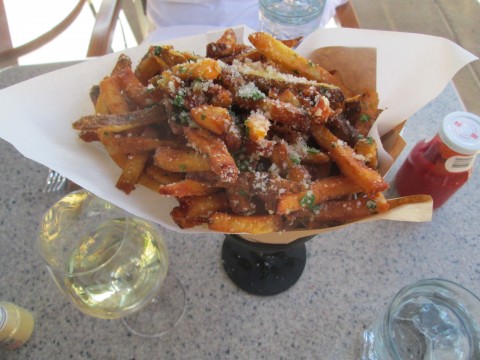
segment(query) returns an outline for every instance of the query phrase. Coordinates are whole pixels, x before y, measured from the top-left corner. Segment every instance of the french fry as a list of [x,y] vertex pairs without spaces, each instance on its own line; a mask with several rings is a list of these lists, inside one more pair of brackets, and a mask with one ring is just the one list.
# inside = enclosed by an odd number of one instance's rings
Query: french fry
[[280,231],[283,227],[283,220],[281,216],[275,215],[257,215],[249,216],[233,215],[216,211],[209,219],[208,223],[209,229],[225,233],[243,233],[260,234]]
[[165,146],[176,145],[171,141],[165,140],[161,140],[157,138],[150,138],[135,136],[137,137],[123,136],[118,136],[117,134],[112,137],[112,145],[116,146],[121,152],[126,153],[143,153],[156,150],[159,146]]
[[182,149],[174,149],[169,147],[161,146],[156,149],[154,157],[155,165],[165,170],[172,172],[201,172],[210,170],[210,163],[206,157],[192,150]]
[[198,196],[210,194],[218,191],[218,188],[212,187],[206,184],[190,179],[186,179],[181,181],[174,183],[159,186],[158,192],[163,195],[176,197],[179,198],[191,196]]
[[96,101],[95,106],[95,113],[98,114],[109,114],[110,112],[107,105],[105,97],[106,97],[105,93],[100,93]]
[[213,43],[209,43],[206,48],[207,56],[208,57],[216,59],[225,57],[233,55],[235,52],[237,42],[235,32],[230,28],[225,30],[225,31],[222,35],[217,41]]
[[132,154],[127,156],[124,167],[122,169],[122,173],[120,177],[117,182],[116,186],[127,194],[129,194],[135,187],[139,180],[142,175],[144,168],[148,159],[148,154]]
[[227,133],[232,123],[232,120],[227,109],[220,107],[208,105],[201,105],[190,110],[190,114],[195,123],[201,127],[210,131],[215,134],[219,135],[223,135]]
[[206,80],[214,80],[218,78],[221,73],[221,68],[218,62],[213,59],[206,58],[193,62],[185,63],[176,65],[170,68],[170,70],[174,76],[176,76],[183,80],[193,79]]
[[360,99],[361,111],[357,119],[356,118],[355,126],[363,136],[367,136],[373,124],[378,116],[378,104],[379,102],[378,93],[372,89],[368,89],[361,95]]
[[83,116],[72,124],[72,126],[75,130],[88,131],[93,131],[102,130],[102,132],[119,132],[166,121],[166,115],[163,109],[158,106],[120,114],[105,114]]
[[161,184],[162,183],[157,182],[156,180],[145,173],[145,174],[142,175],[138,181],[138,185],[139,184],[152,191],[157,192],[158,189]]
[[345,176],[347,177],[353,182],[361,187],[361,190],[367,193],[375,193],[383,191],[387,189],[388,185],[383,178],[377,171],[370,168],[366,165],[363,159],[359,159],[358,156],[353,149],[344,142],[335,137],[325,126],[321,125],[312,127],[312,135],[319,144],[322,147],[326,150]]
[[300,131],[305,132],[309,129],[310,125],[310,120],[307,115],[304,109],[295,106],[291,104],[268,98],[267,99],[261,100],[258,106],[261,110],[265,112],[270,114],[271,119],[277,122],[282,123]]
[[100,90],[100,94],[104,94],[102,101],[104,101],[109,113],[114,114],[123,114],[129,112],[130,110],[128,103],[124,97],[121,88],[119,79],[116,77],[105,77],[99,84]]
[[269,129],[271,124],[269,120],[262,114],[257,112],[258,113],[253,113],[246,119],[245,124],[247,131],[247,135],[250,140],[256,143],[259,143],[266,138]]
[[168,64],[160,64],[157,60],[155,54],[157,50],[161,51],[162,47],[157,47],[151,46],[146,54],[142,58],[139,63],[136,67],[134,71],[135,75],[144,86],[148,85],[151,78],[168,69]]
[[227,198],[225,192],[220,191],[215,193],[201,196],[184,197],[179,200],[180,206],[182,210],[183,216],[189,219],[200,219],[204,222],[215,212],[220,212],[228,210],[228,203]]
[[73,127],[85,142],[99,141],[121,170],[116,186],[128,194],[139,184],[163,196],[175,197],[179,204],[171,210],[170,217],[182,229],[202,225],[219,232],[259,234],[299,228],[320,228],[358,220],[403,204],[402,200],[386,200],[382,192],[389,186],[377,171],[378,157],[375,141],[366,136],[379,113],[377,92],[368,88],[360,94],[352,94],[335,75],[301,56],[289,46],[297,42],[278,41],[266,33],[254,33],[249,37],[254,47],[237,43],[234,31],[228,28],[219,39],[207,45],[207,58],[179,51],[168,45],[151,46],[133,71],[130,58],[120,55],[110,75],[91,88],[90,95],[96,114],[83,117],[73,123]]
[[187,216],[186,215],[184,209],[178,206],[174,207],[170,213],[170,215],[174,221],[181,229],[185,229],[190,228],[201,225],[206,222],[206,220],[201,218],[191,218]]
[[111,76],[119,79],[120,86],[127,96],[132,99],[135,104],[141,108],[152,105],[154,101],[147,89],[142,83],[135,75],[132,69],[132,63],[129,57],[125,55],[120,55],[114,68],[112,72]]
[[221,180],[227,183],[234,183],[238,177],[239,171],[234,160],[228,150],[224,142],[207,131],[206,130],[190,128],[185,128],[185,135],[189,143],[199,152],[208,156],[208,160],[211,166],[211,170],[219,176]]
[[340,87],[345,94],[350,94],[350,90],[337,78],[322,67],[303,57],[286,45],[269,34],[262,32],[257,32],[249,35],[249,41],[266,57],[275,63],[289,70],[296,75],[300,75],[313,80],[323,83],[331,84]]
[[373,169],[377,169],[378,165],[378,154],[376,142],[370,137],[360,137],[354,147],[355,152],[359,155],[364,157],[366,163],[369,167]]
[[[145,169],[145,174],[152,179],[159,185],[165,185],[177,182],[184,180],[184,175],[181,173],[167,171],[158,167],[154,165],[150,165]],[[154,191],[158,191],[158,186],[156,186]]]
[[316,205],[326,201],[345,196],[354,194],[363,190],[361,187],[349,179],[343,176],[332,176],[326,178],[320,179],[312,183],[309,189],[298,193],[287,193],[280,196],[277,204],[276,213],[279,214],[284,215],[305,209],[313,211]]
[[371,215],[381,213],[387,211],[390,207],[383,194],[380,193],[373,197],[362,195],[355,199],[343,200],[334,200],[323,203],[315,214],[309,213],[306,219],[308,228],[320,228],[333,225],[343,224],[371,216]]

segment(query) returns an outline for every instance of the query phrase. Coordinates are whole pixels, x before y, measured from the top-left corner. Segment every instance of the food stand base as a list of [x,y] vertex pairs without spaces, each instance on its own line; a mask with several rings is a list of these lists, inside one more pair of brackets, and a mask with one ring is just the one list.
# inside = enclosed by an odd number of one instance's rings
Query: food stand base
[[237,235],[226,235],[222,249],[222,258],[225,271],[230,278],[238,287],[247,292],[255,295],[264,296],[269,296],[278,294],[285,291],[295,284],[300,277],[304,269],[306,261],[306,253],[305,240],[310,238],[303,238],[298,240],[291,244],[281,244],[277,245],[250,242]]

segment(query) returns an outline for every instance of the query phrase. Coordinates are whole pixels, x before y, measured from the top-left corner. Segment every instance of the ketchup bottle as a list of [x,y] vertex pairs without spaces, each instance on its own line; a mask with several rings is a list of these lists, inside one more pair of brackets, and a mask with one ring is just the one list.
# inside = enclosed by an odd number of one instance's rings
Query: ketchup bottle
[[480,150],[480,117],[466,112],[453,112],[446,116],[439,131],[432,140],[419,142],[412,150],[396,175],[395,181],[397,190],[400,196],[419,194],[431,195],[433,199],[433,207],[437,208],[443,205],[470,177],[476,155]]

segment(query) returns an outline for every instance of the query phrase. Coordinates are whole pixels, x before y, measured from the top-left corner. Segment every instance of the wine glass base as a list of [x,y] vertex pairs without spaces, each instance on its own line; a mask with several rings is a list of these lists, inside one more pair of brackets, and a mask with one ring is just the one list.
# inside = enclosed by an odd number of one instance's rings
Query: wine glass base
[[304,243],[300,242],[292,246],[286,245],[276,245],[252,243],[234,235],[227,235],[223,243],[222,252],[222,258],[225,271],[230,278],[238,287],[247,292],[255,295],[266,296],[275,295],[285,291],[297,282],[303,272],[306,261],[306,248]]
[[173,329],[181,320],[185,311],[186,299],[186,294],[185,289],[178,277],[169,271],[160,289],[155,296],[147,305],[136,312],[123,318],[122,321],[128,330],[133,334],[144,337],[160,337]]

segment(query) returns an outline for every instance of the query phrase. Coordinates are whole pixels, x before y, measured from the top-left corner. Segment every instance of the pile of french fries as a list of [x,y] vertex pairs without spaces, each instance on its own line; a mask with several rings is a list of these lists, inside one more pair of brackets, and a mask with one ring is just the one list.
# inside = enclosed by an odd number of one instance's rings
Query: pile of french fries
[[228,28],[217,41],[207,45],[205,57],[175,50],[172,46],[151,46],[135,68],[127,55],[120,55],[112,72],[91,89],[90,94],[96,114],[82,117],[72,125],[86,142],[99,141],[122,171],[115,186],[128,194],[140,184],[162,195],[177,198],[178,204],[170,213],[179,228],[189,228],[201,225],[218,232],[260,234],[300,228],[323,228],[351,222],[388,210],[389,203],[382,194],[389,186],[378,171],[377,145],[368,133],[379,113],[377,93],[370,88],[361,94],[353,94],[337,76],[298,54],[293,47],[297,41],[280,41],[265,33],[259,32],[249,35],[251,46],[238,43],[234,31]]

